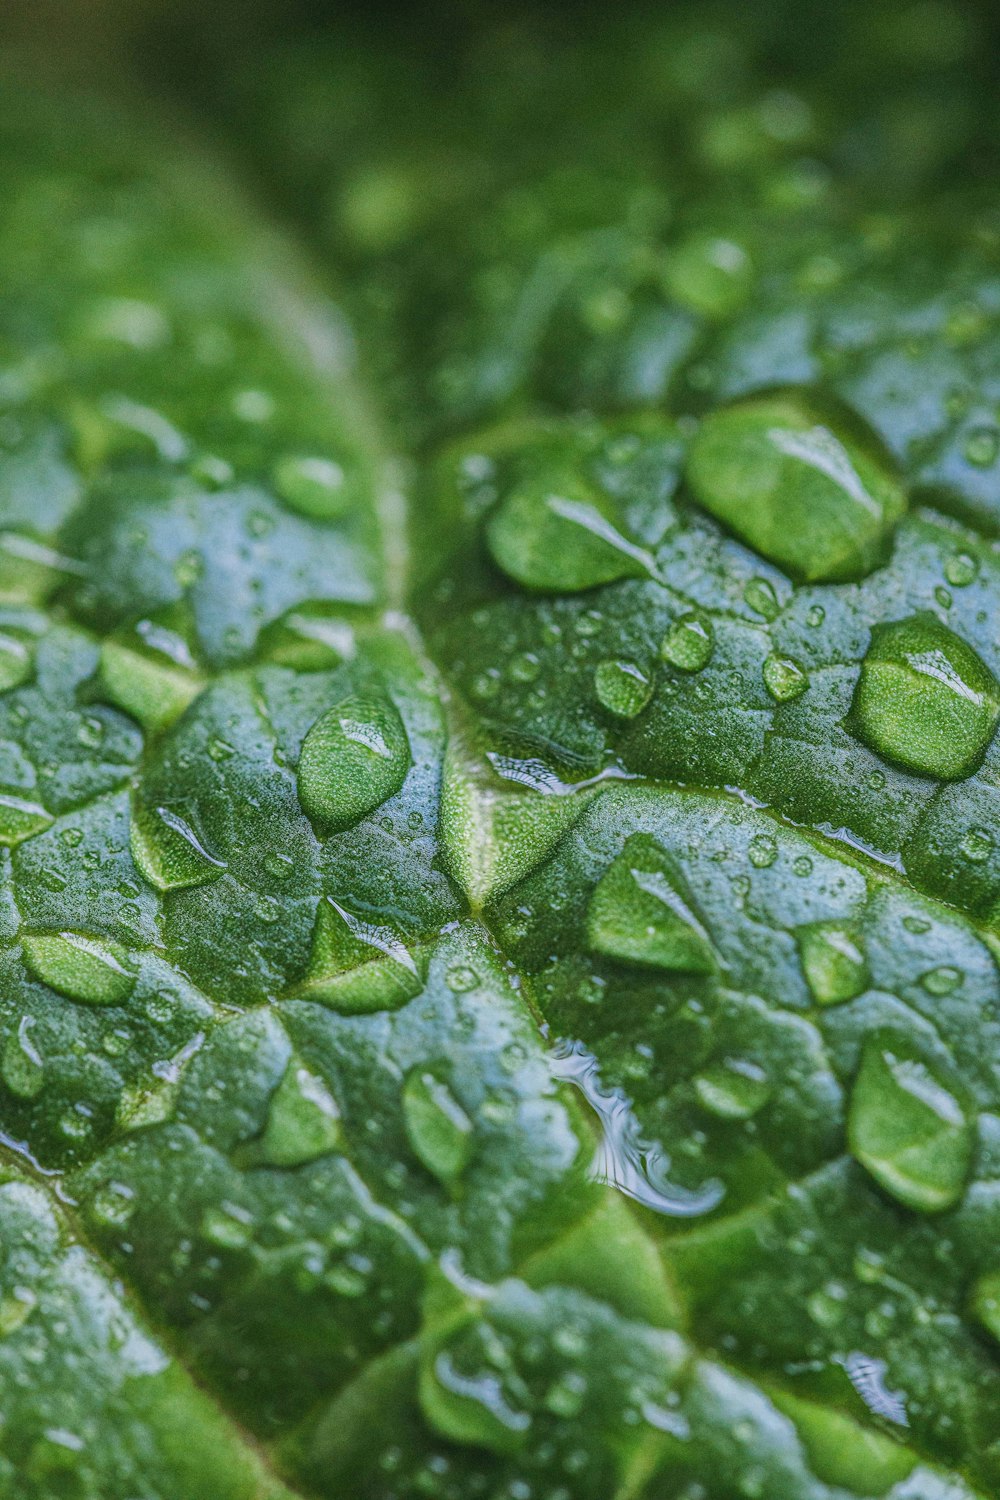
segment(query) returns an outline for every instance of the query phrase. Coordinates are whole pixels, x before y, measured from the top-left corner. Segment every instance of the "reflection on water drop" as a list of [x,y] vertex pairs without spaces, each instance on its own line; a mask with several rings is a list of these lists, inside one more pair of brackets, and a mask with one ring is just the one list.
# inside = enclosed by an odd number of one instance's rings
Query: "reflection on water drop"
[[847,1355],[841,1362],[856,1391],[872,1413],[903,1427],[910,1426],[902,1393],[886,1388],[885,1379],[887,1367],[883,1360],[856,1351]]
[[725,1189],[718,1180],[710,1180],[695,1192],[669,1182],[670,1161],[659,1148],[643,1139],[630,1100],[620,1089],[602,1087],[597,1059],[579,1043],[563,1041],[558,1044],[550,1058],[554,1077],[577,1087],[601,1120],[603,1138],[591,1169],[592,1179],[615,1187],[641,1205],[670,1217],[693,1217],[710,1212],[721,1202]]

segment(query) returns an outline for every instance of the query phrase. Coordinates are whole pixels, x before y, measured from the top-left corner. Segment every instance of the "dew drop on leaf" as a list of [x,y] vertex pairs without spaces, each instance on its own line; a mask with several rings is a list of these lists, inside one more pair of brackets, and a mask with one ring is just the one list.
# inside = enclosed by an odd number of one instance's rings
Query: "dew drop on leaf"
[[412,761],[409,743],[401,717],[392,700],[385,694],[370,693],[347,698],[321,716],[308,732],[303,743],[298,768],[298,794],[305,813],[318,824],[334,832],[349,828],[378,808],[401,789]]
[[791,701],[803,694],[809,686],[808,675],[798,662],[789,657],[772,654],[765,659],[762,669],[763,680],[768,691],[777,702]]
[[408,1076],[404,1085],[402,1099],[404,1125],[409,1143],[422,1164],[444,1183],[452,1183],[462,1174],[470,1158],[474,1140],[472,1122],[447,1085],[427,1069],[415,1069]]
[[124,948],[110,939],[93,937],[82,933],[64,931],[26,935],[23,940],[25,962],[32,975],[68,998],[91,1005],[113,1005],[125,1003],[132,991],[136,975],[134,963]]
[[693,612],[688,612],[675,621],[664,636],[660,649],[661,660],[682,671],[693,673],[702,670],[710,661],[714,648],[714,635],[710,621]]
[[876,628],[862,666],[848,722],[854,735],[883,758],[919,774],[949,780],[966,778],[977,768],[1000,720],[1000,686],[984,662],[968,644],[931,614],[920,614],[896,623]]
[[619,961],[673,971],[707,973],[715,967],[711,946],[704,928],[676,886],[676,878],[667,855],[650,836],[636,833],[628,839],[622,852],[605,871],[591,897],[587,914],[587,935],[591,950]]
[[963,1194],[972,1159],[973,1126],[966,1108],[909,1041],[902,1036],[875,1033],[867,1037],[849,1103],[848,1136],[851,1152],[887,1192],[910,1208],[923,1212],[939,1212],[953,1206]]
[[806,925],[798,929],[796,935],[804,976],[815,1001],[821,1005],[834,1005],[854,998],[866,988],[868,981],[866,960],[856,937],[846,926],[831,921]]
[[616,717],[627,719],[636,718],[648,704],[652,691],[652,684],[647,675],[633,662],[622,659],[609,659],[598,664],[595,673],[595,692],[600,705]]
[[866,575],[883,559],[894,527],[905,510],[906,498],[889,459],[874,436],[851,414],[820,411],[811,393],[791,388],[735,402],[706,416],[692,444],[687,471],[688,482],[700,503],[753,549],[795,577],[807,581],[845,580]]

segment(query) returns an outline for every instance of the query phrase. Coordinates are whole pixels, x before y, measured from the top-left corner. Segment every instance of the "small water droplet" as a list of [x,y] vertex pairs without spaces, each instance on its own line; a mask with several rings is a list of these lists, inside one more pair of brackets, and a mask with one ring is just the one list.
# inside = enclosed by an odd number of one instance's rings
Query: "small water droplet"
[[756,835],[751,841],[748,852],[751,864],[758,868],[767,868],[775,863],[778,853],[778,848],[775,840],[769,835]]
[[744,589],[744,600],[749,608],[769,622],[774,620],[780,612],[780,606],[773,587],[768,580],[759,577],[749,580]]
[[779,702],[791,701],[803,694],[809,686],[809,677],[800,664],[790,657],[773,654],[764,659],[762,673],[765,684],[772,697]]
[[351,502],[351,487],[347,484],[344,466],[333,459],[314,456],[286,456],[274,467],[273,480],[276,492],[289,508],[312,519],[326,520],[341,516]]
[[609,659],[598,664],[594,677],[596,695],[602,707],[617,717],[630,719],[638,716],[648,704],[652,691],[652,683],[646,674],[633,662],[621,659]]
[[714,634],[710,621],[694,612],[688,612],[673,622],[663,639],[660,649],[661,660],[680,670],[693,673],[702,670],[708,663],[714,651]]
[[966,437],[963,448],[964,455],[967,461],[977,467],[985,468],[993,465],[1000,451],[1000,434],[994,426],[980,425],[971,428]]
[[979,569],[978,561],[968,553],[958,553],[947,560],[944,571],[947,582],[957,588],[966,587],[973,583],[978,575]]
[[453,1183],[462,1174],[471,1156],[474,1140],[472,1122],[448,1086],[428,1070],[417,1068],[408,1075],[403,1091],[402,1101],[404,1124],[409,1142],[418,1158],[428,1170],[446,1184]]
[[961,969],[951,965],[941,965],[924,973],[921,977],[921,985],[928,993],[937,997],[943,997],[953,992],[963,984],[965,975]]

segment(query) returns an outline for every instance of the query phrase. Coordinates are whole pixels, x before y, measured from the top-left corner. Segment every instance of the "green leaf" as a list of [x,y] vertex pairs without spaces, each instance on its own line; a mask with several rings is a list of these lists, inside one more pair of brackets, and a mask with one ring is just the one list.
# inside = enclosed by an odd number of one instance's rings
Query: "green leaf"
[[[615,15],[433,11],[423,25],[274,14],[254,29],[185,2],[151,18],[66,2],[64,52],[87,87],[43,83],[59,65],[54,34],[24,13],[0,89],[0,1382],[0,1494],[31,1500],[695,1500],[985,1500],[1000,1488],[997,1182],[1000,1173],[999,610],[997,238],[980,190],[994,164],[990,29],[971,6],[727,6]],[[181,88],[196,124],[180,134],[147,102]],[[197,122],[226,143],[223,166],[200,154]]]

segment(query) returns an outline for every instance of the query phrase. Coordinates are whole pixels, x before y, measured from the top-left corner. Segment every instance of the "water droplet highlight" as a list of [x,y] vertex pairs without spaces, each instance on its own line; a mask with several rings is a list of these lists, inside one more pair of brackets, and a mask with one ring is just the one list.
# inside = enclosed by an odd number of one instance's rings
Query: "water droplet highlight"
[[964,779],[977,768],[1000,720],[1000,685],[973,648],[932,615],[922,614],[874,629],[855,692],[848,724],[854,735],[883,758],[918,774],[948,780]]

